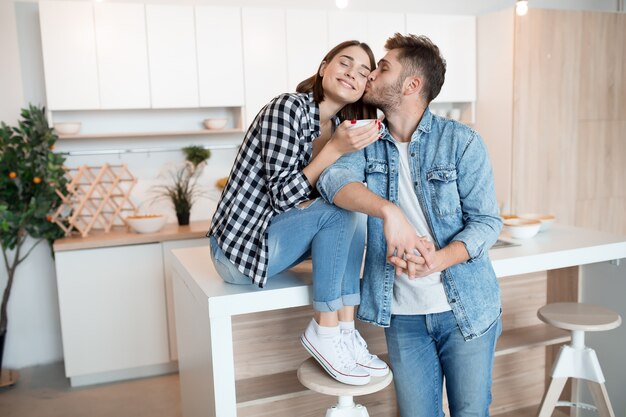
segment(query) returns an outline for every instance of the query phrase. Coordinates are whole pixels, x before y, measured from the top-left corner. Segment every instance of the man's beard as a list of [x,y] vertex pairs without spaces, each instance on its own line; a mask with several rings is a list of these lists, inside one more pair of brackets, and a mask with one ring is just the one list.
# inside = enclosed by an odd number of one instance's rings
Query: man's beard
[[384,86],[379,89],[374,89],[371,85],[370,88],[363,97],[363,101],[365,104],[372,105],[380,109],[384,113],[395,110],[399,107],[403,81],[401,76],[392,84]]

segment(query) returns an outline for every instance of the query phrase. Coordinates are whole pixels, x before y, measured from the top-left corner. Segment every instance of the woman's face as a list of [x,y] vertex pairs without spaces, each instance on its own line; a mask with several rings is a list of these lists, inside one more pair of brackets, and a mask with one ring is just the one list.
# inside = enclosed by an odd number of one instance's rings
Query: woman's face
[[320,75],[323,77],[322,82],[325,98],[344,104],[353,103],[359,100],[363,94],[368,77],[372,70],[368,54],[359,46],[349,46],[341,51],[329,62],[323,63],[320,69]]

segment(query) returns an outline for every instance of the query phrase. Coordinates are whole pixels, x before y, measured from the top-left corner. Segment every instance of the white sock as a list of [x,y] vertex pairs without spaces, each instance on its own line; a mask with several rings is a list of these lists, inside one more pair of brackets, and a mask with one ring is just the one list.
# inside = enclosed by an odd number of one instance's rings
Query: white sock
[[351,331],[355,329],[355,322],[354,320],[352,321],[339,321],[339,326],[342,331]]
[[330,327],[331,326],[320,326],[314,319],[312,320],[314,328],[317,334],[321,336],[334,336],[339,334],[340,333],[340,329],[339,325]]

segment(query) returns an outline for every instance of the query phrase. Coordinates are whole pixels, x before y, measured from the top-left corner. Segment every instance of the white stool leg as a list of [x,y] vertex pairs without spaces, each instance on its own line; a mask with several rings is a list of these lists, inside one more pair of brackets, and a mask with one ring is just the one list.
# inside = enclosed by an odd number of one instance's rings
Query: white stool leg
[[606,388],[604,383],[596,383],[598,382],[587,381],[588,386],[590,390],[600,417],[615,417],[609,398]]
[[338,396],[338,404],[328,409],[326,413],[326,417],[369,417],[366,407],[359,404],[355,405],[354,401],[352,396]]
[[538,417],[550,417],[554,410],[558,401],[560,395],[568,378],[566,377],[552,377],[550,384],[543,397],[539,410]]

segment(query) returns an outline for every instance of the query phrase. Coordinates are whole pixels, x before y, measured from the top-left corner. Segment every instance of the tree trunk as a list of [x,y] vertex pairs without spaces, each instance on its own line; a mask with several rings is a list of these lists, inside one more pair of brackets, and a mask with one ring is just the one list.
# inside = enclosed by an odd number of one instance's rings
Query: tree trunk
[[5,341],[5,337],[7,332],[6,331],[0,332],[0,374],[2,371],[3,357]]

